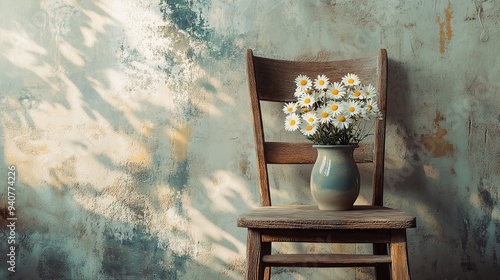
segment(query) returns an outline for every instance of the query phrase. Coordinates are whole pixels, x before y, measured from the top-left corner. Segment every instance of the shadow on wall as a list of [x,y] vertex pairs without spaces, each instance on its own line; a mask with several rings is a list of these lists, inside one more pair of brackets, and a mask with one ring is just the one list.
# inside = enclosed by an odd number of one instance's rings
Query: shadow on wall
[[[424,127],[422,131],[413,131],[408,127],[418,127],[414,120],[423,116],[410,109],[425,106],[425,102],[411,105],[413,99],[407,94],[410,90],[406,73],[413,71],[397,61],[389,60],[388,112],[387,116],[389,135],[394,136],[387,139],[386,156],[385,187],[386,205],[393,207],[404,207],[409,212],[417,216],[418,228],[408,231],[410,259],[412,271],[432,271],[440,279],[451,278],[455,276],[447,274],[453,271],[463,271],[467,276],[476,279],[493,279],[500,271],[495,249],[497,243],[494,232],[499,232],[500,222],[491,215],[498,206],[493,198],[494,196],[480,180],[476,190],[473,186],[466,186],[467,190],[458,190],[472,178],[469,170],[466,166],[461,170],[443,169],[444,164],[438,164],[442,158],[452,157],[456,162],[458,157],[453,146],[444,137],[447,133],[446,129],[461,129],[445,119],[463,121],[465,112],[455,110],[452,108],[444,115],[437,111],[435,117],[429,117],[430,127]],[[431,84],[424,81],[420,81],[421,84]],[[445,270],[441,267],[454,268]],[[443,255],[449,256],[442,260]]]
[[[203,146],[203,139],[192,138],[191,131],[198,119],[208,117],[211,103],[224,103],[231,110],[231,103],[227,97],[217,92],[220,87],[202,66],[224,57],[235,57],[234,46],[203,29],[203,20],[188,1],[161,1],[154,16],[138,4],[127,3],[120,7],[130,18],[99,2],[82,0],[77,5],[40,3],[38,7],[24,2],[6,8],[5,13],[13,12],[0,26],[0,89],[1,107],[0,152],[3,156],[0,166],[5,171],[8,165],[16,165],[18,172],[16,187],[18,270],[15,275],[2,270],[0,278],[24,279],[36,276],[42,279],[95,279],[104,277],[116,279],[176,279],[187,273],[188,268],[199,267],[200,278],[237,278],[242,274],[243,236],[237,238],[227,232],[233,229],[237,209],[253,199],[245,187],[244,157],[236,171],[213,170],[189,154],[188,143]],[[5,186],[0,192],[2,218],[7,218]],[[154,22],[163,14],[162,26],[144,26],[146,21]],[[193,165],[207,176],[190,177]],[[220,48],[205,48],[203,40],[220,40],[213,45]],[[3,219],[0,234],[7,237],[8,230]],[[219,112],[213,120],[221,123],[225,112]],[[195,86],[198,95],[190,95]],[[2,253],[1,261],[5,263],[6,255]],[[135,19],[150,15],[143,21]],[[2,241],[2,252],[6,250]]]

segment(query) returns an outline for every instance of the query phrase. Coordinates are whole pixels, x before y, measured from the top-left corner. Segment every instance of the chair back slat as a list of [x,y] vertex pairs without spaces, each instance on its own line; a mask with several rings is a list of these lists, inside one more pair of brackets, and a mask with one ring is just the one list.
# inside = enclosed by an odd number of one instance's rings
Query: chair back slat
[[271,206],[271,200],[267,164],[312,164],[316,161],[317,151],[312,147],[312,143],[276,142],[267,142],[264,133],[261,108],[261,102],[265,101],[278,102],[287,102],[296,101],[294,95],[295,89],[294,80],[300,73],[314,79],[319,75],[324,74],[332,81],[340,81],[343,76],[349,73],[357,74],[362,80],[362,84],[371,84],[377,88],[379,108],[384,118],[375,121],[375,125],[373,141],[368,143],[362,142],[354,152],[355,161],[359,163],[374,162],[372,201],[373,205],[383,205],[383,186],[385,143],[387,72],[387,55],[385,49],[381,49],[379,55],[374,57],[335,61],[297,61],[281,60],[254,56],[252,50],[247,50],[247,69],[251,103],[253,114],[255,138],[258,166],[261,206]]
[[[291,142],[264,142],[265,162],[268,164],[314,164],[317,157],[317,151],[310,142],[299,143]],[[354,149],[354,158],[357,163],[366,163],[373,162],[374,157],[373,146],[369,143],[360,143],[358,148]]]
[[345,74],[352,73],[354,69],[356,74],[362,78],[364,83],[370,83],[374,85],[378,82],[376,73],[377,67],[377,58],[364,58],[349,60],[326,62],[311,62],[279,60],[259,57],[254,57],[254,63],[256,82],[256,87],[259,100],[281,102],[297,101],[294,96],[295,88],[294,80],[298,75],[303,74],[314,80],[318,75],[324,74],[332,81],[340,81]]

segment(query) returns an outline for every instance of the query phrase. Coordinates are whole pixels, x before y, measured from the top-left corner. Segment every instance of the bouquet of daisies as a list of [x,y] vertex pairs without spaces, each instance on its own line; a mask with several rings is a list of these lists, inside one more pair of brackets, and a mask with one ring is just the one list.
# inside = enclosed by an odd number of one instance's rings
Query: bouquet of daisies
[[324,75],[318,75],[314,82],[308,77],[300,74],[295,80],[296,88],[294,95],[298,101],[286,103],[283,108],[286,115],[284,127],[288,131],[294,131],[298,130],[316,145],[355,145],[368,136],[371,129],[366,127],[371,117],[380,118],[381,114],[378,107],[376,88],[370,84],[364,86],[357,75],[349,73],[343,77],[340,82],[332,82]]

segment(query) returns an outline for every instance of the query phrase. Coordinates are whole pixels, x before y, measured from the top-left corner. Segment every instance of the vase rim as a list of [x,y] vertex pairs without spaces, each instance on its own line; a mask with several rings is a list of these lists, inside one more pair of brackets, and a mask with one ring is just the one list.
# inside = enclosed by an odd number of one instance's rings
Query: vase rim
[[315,148],[358,148],[359,146],[359,144],[343,145],[318,145],[314,144],[316,145],[311,145]]

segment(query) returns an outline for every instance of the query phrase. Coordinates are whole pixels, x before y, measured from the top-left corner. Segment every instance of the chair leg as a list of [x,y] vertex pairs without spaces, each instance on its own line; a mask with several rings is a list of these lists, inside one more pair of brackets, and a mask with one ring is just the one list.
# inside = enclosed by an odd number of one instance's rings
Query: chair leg
[[[262,255],[270,255],[272,250],[272,243],[270,242],[263,242],[262,245]],[[264,268],[264,273],[263,278],[264,280],[268,280],[270,279],[271,271],[271,267],[269,266],[265,267]]]
[[[378,280],[390,280],[390,265],[388,264],[381,264],[375,266],[376,278]],[[374,243],[373,246],[373,254],[376,255],[387,255],[388,253],[388,248],[386,243]]]
[[252,229],[248,228],[247,245],[247,267],[246,280],[263,280],[264,276],[265,268],[262,263],[262,257],[263,251],[261,233],[258,229]]
[[391,267],[392,269],[392,280],[409,280],[410,278],[407,249],[406,230],[404,229],[399,229],[397,230],[392,230],[390,247],[390,251],[392,263]]

